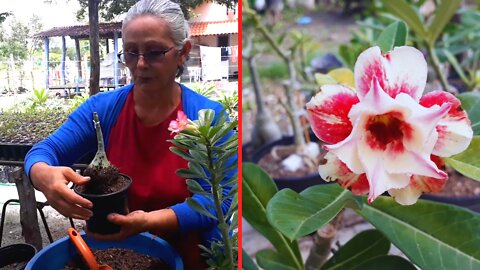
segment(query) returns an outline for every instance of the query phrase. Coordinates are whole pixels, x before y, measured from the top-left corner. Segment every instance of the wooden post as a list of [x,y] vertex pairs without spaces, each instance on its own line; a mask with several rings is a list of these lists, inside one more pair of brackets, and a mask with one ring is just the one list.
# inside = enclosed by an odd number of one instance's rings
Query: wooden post
[[114,81],[115,89],[118,88],[118,61],[117,57],[118,51],[118,33],[116,32],[114,32],[114,57],[113,55],[114,63]]
[[78,78],[82,78],[82,68],[81,57],[80,48],[79,39],[77,38],[75,38],[75,46],[76,52],[77,70]]
[[44,60],[45,78],[45,89],[47,90],[49,87],[49,39],[47,36],[44,41],[44,51],[45,49],[44,56]]
[[42,240],[38,223],[36,202],[34,190],[33,186],[31,184],[29,179],[24,172],[23,168],[18,167],[14,170],[13,175],[18,193],[20,202],[20,219],[22,230],[22,234],[25,238],[25,242],[34,245],[39,251],[42,247]]
[[106,51],[107,55],[110,53],[109,43],[109,39],[107,37],[105,40]]
[[90,44],[90,63],[91,69],[90,76],[89,91],[90,97],[100,92],[99,87],[100,67],[99,44],[99,19],[98,12],[99,4],[100,0],[88,0],[89,22]]

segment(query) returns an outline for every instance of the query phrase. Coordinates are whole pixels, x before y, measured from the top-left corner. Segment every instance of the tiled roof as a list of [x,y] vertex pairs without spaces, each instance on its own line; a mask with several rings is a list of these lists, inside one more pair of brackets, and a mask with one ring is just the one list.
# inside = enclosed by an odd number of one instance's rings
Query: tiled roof
[[[41,32],[34,35],[34,37],[40,38],[45,37],[68,36],[73,38],[88,39],[90,31],[89,30],[89,25],[81,25],[77,26],[55,27],[46,31]],[[99,23],[99,34],[101,38],[113,38],[113,33],[115,32],[119,33],[117,37],[121,37],[121,32],[122,22],[115,22],[111,23]]]
[[216,35],[231,34],[238,33],[238,20],[234,20],[230,21],[208,22],[202,22],[194,23],[190,24],[190,36],[194,37],[199,36]]

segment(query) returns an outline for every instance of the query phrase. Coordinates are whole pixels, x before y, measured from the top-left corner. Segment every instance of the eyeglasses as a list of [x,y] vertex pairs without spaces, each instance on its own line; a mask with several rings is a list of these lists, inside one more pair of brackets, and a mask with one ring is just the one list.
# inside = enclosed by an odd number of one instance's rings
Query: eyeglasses
[[135,64],[138,62],[139,56],[143,56],[145,62],[152,63],[163,61],[161,60],[165,58],[166,53],[167,53],[175,47],[171,47],[171,48],[165,50],[161,50],[149,51],[144,53],[122,52],[117,54],[117,55],[119,59],[122,63],[131,64]]

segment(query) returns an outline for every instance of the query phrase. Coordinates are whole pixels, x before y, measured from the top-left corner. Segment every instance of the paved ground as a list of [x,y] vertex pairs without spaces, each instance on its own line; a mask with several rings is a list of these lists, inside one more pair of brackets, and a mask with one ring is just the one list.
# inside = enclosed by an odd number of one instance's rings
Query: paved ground
[[[6,209],[6,216],[2,239],[1,246],[18,243],[23,243],[24,241],[22,234],[19,216],[19,212],[20,206],[17,204],[9,204]],[[61,238],[67,235],[67,230],[70,226],[69,220],[60,214],[50,206],[48,206],[43,208],[51,234],[54,240]],[[8,184],[0,183],[0,209],[3,209],[4,202],[10,199],[18,199],[18,194],[14,184]],[[43,246],[48,246],[49,241],[39,215],[38,216],[43,242]],[[36,191],[35,193],[37,201],[47,201],[41,192]],[[76,228],[79,229],[83,227],[83,221],[75,221]]]

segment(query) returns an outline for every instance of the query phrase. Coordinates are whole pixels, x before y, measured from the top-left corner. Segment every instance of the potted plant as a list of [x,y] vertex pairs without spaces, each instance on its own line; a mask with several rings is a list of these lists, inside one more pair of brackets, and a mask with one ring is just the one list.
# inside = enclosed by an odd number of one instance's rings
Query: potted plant
[[128,214],[127,201],[128,189],[133,181],[129,176],[119,173],[119,170],[108,161],[105,150],[103,136],[97,112],[93,112],[93,116],[97,139],[98,147],[97,152],[93,160],[83,172],[83,176],[88,176],[92,179],[86,184],[73,187],[75,192],[93,203],[92,213],[92,217],[87,220],[87,224],[88,230],[95,233],[108,234],[116,233],[120,231],[120,226],[107,220],[107,216],[111,213]]

